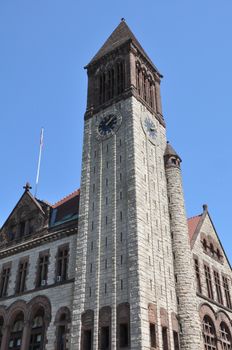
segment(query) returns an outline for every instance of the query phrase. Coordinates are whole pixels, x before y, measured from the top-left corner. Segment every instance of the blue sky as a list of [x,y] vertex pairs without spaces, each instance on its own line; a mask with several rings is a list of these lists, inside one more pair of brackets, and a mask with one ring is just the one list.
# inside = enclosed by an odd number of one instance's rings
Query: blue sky
[[38,154],[40,127],[45,127],[44,146],[38,196],[53,203],[79,187],[80,177],[83,119],[86,105],[87,77],[83,68],[89,61],[120,21],[121,17],[125,17],[128,24],[152,60],[164,76],[162,83],[163,112],[166,120],[168,138],[183,159],[182,168],[187,210],[189,217],[202,212],[202,203],[207,203],[215,225],[231,261],[232,261],[231,208],[232,189],[231,134],[232,95],[231,91],[232,71],[231,67],[232,57],[231,35],[232,31],[232,0],[197,0],[193,1],[179,0],[149,0],[145,1],[127,0],[108,1],[48,0],[33,1],[29,0],[0,0],[0,122],[1,128],[0,151],[0,224],[3,223],[21,195],[25,181],[30,181],[34,190]]

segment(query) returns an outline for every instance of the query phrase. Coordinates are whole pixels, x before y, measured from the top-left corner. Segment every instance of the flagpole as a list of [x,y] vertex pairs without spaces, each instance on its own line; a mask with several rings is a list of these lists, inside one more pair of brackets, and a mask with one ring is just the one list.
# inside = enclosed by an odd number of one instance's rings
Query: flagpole
[[37,170],[36,180],[35,191],[35,195],[34,195],[36,198],[38,187],[38,185],[40,172],[41,158],[42,154],[43,142],[44,132],[44,128],[41,129],[40,138],[40,143],[39,154]]

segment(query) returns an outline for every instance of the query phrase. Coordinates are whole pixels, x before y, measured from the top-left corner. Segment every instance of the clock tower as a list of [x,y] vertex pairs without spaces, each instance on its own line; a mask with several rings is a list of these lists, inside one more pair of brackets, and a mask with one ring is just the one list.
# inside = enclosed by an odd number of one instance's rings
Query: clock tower
[[[86,67],[88,75],[88,96],[85,117],[79,219],[75,287],[74,293],[71,349],[93,350],[98,349],[175,349],[193,350],[201,348],[199,319],[196,308],[196,297],[194,293],[194,273],[190,263],[190,249],[187,237],[185,211],[180,211],[182,226],[172,222],[179,205],[184,208],[183,192],[175,191],[176,170],[178,174],[178,190],[181,183],[178,155],[170,153],[171,145],[167,146],[165,124],[162,113],[160,90],[160,81],[162,76],[147,55],[123,19],[119,25]],[[173,239],[173,234],[180,234],[183,239],[183,255],[178,254],[178,235]],[[187,300],[182,288],[190,288]]]

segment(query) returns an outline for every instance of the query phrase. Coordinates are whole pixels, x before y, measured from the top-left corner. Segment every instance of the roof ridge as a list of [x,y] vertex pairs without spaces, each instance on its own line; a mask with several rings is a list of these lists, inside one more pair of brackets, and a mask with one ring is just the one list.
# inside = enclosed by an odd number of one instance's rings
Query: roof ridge
[[188,218],[186,219],[188,220],[195,219],[193,218],[201,217],[202,216],[202,212],[201,214],[195,215]]
[[68,195],[67,195],[52,205],[53,208],[56,208],[66,202],[71,199],[77,195],[81,194],[80,193],[80,189],[77,189],[71,193]]

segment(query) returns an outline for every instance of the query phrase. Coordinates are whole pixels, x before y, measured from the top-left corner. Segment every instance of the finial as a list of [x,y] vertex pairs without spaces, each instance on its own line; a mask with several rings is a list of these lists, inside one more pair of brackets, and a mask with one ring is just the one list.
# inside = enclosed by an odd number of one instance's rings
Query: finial
[[207,204],[203,204],[203,209],[204,213],[206,211],[208,211],[208,205]]
[[22,187],[24,188],[26,192],[29,192],[32,187],[31,186],[29,182],[26,182],[25,186]]
[[122,17],[121,20],[123,22],[125,22],[125,18]]

